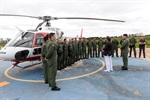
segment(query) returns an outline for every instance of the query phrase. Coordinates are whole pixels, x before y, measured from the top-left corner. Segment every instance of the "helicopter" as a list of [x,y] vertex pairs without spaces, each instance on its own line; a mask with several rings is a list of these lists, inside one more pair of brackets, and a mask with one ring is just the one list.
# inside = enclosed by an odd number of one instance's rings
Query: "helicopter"
[[[23,15],[9,14],[0,14],[0,16],[8,16],[23,17],[32,18],[42,20],[42,22],[38,24],[36,28],[32,30],[23,31],[25,30],[19,30],[20,32],[5,45],[0,51],[0,57],[2,60],[16,62],[13,65],[13,67],[17,66],[18,67],[20,66],[17,64],[28,61],[32,61],[41,60],[41,44],[44,43],[44,37],[50,33],[52,33],[51,32],[56,34],[56,39],[62,39],[64,34],[60,29],[55,27],[51,27],[51,25],[50,21],[55,20],[65,19],[72,20],[76,19],[79,20],[94,20],[105,21],[122,22],[126,22],[121,20],[106,19],[96,18],[78,17],[61,17],[43,16],[38,16],[40,17],[34,16]],[[42,25],[45,23],[45,24],[43,27]],[[80,38],[82,38],[81,36]]]

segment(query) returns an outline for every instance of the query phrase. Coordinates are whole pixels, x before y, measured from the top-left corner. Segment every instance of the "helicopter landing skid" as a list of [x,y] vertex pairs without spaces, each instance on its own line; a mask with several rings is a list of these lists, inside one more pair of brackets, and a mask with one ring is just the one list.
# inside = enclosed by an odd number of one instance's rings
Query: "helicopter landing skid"
[[16,67],[24,69],[37,65],[41,64],[41,62],[39,63],[34,64],[23,67],[18,65],[19,63],[18,62],[12,65],[14,66],[12,68]]
[[42,63],[35,63],[37,64],[33,64],[25,67],[19,67],[23,69],[24,69],[35,66],[40,64]]

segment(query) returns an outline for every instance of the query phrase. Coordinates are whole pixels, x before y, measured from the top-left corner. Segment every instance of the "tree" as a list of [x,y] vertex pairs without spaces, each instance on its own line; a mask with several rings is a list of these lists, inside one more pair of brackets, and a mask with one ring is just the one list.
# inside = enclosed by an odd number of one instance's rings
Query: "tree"
[[11,39],[10,38],[6,38],[5,43],[8,43]]

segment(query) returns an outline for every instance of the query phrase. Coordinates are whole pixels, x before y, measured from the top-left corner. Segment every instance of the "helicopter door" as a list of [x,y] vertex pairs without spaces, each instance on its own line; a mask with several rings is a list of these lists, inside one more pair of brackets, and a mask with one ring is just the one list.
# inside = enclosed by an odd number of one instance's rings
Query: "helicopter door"
[[41,34],[37,34],[36,37],[35,48],[33,52],[33,55],[37,55],[41,54],[41,47],[44,42],[44,36]]

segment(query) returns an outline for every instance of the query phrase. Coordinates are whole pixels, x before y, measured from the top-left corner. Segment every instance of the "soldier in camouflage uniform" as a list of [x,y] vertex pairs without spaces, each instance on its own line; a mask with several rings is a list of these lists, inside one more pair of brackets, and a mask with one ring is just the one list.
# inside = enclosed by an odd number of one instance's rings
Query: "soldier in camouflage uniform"
[[78,61],[79,57],[78,59],[78,42],[76,37],[74,42],[75,46],[74,52],[75,56],[75,62]]
[[116,38],[115,36],[113,41],[112,39],[113,50],[112,48],[112,57],[114,57],[114,51],[116,51],[116,57],[118,57],[118,45],[119,43],[117,39]]
[[100,57],[100,51],[103,58],[103,55],[102,51],[103,45],[103,41],[101,37],[100,38],[97,44],[98,44],[98,57]]
[[92,57],[92,42],[90,38],[89,39],[87,43],[88,49],[88,54],[87,58],[89,58],[89,56]]
[[63,69],[63,47],[62,40],[60,38],[58,41],[57,47],[57,51],[58,57],[57,62],[58,66],[57,64],[58,71],[59,70]]
[[[121,47],[122,45],[122,44],[124,40],[125,39],[121,39],[120,42]],[[120,57],[122,57],[122,52],[121,50]]]
[[72,37],[72,43],[73,49],[72,53],[73,51],[72,56],[73,62],[71,63],[75,63],[76,61],[76,44],[74,39]]
[[45,84],[48,84],[48,72],[47,69],[48,71],[48,66],[46,61],[45,58],[47,51],[46,52],[47,48],[47,45],[49,41],[49,39],[48,35],[44,37],[44,39],[45,43],[42,45],[41,50],[42,50],[41,53],[43,66],[44,78]]
[[68,58],[69,56],[68,63],[69,61],[69,65],[70,67],[72,63],[73,65],[73,46],[71,38],[69,41],[68,48]]
[[130,44],[129,48],[130,46],[130,53],[129,57],[131,57],[132,51],[133,48],[134,54],[135,59],[136,57],[136,44],[137,42],[135,38],[134,39],[134,35],[133,34],[130,40],[129,39]]
[[83,57],[82,52],[82,40],[83,39],[79,38],[78,46],[79,48],[78,49],[79,55],[79,59],[82,59],[82,55]]
[[55,33],[50,33],[49,36],[50,37],[50,41],[47,45],[47,52],[45,58],[46,62],[47,60],[48,68],[48,78],[49,86],[53,88],[50,89],[54,91],[58,91],[61,89],[56,86],[56,81],[57,67],[57,43],[55,42],[56,38]]
[[93,57],[95,57],[96,56],[97,58],[97,42],[95,37],[93,41],[92,40],[93,52]]
[[129,40],[126,38],[128,38],[127,34],[124,34],[123,37],[124,40],[121,47],[122,52],[122,56],[123,62],[122,70],[128,70],[128,52],[129,44]]
[[87,58],[86,55],[86,46],[87,42],[86,44],[86,40],[87,39],[83,38],[82,47],[83,59]]
[[68,67],[68,48],[67,39],[64,39],[63,48],[63,57],[64,67],[65,69],[67,65]]

